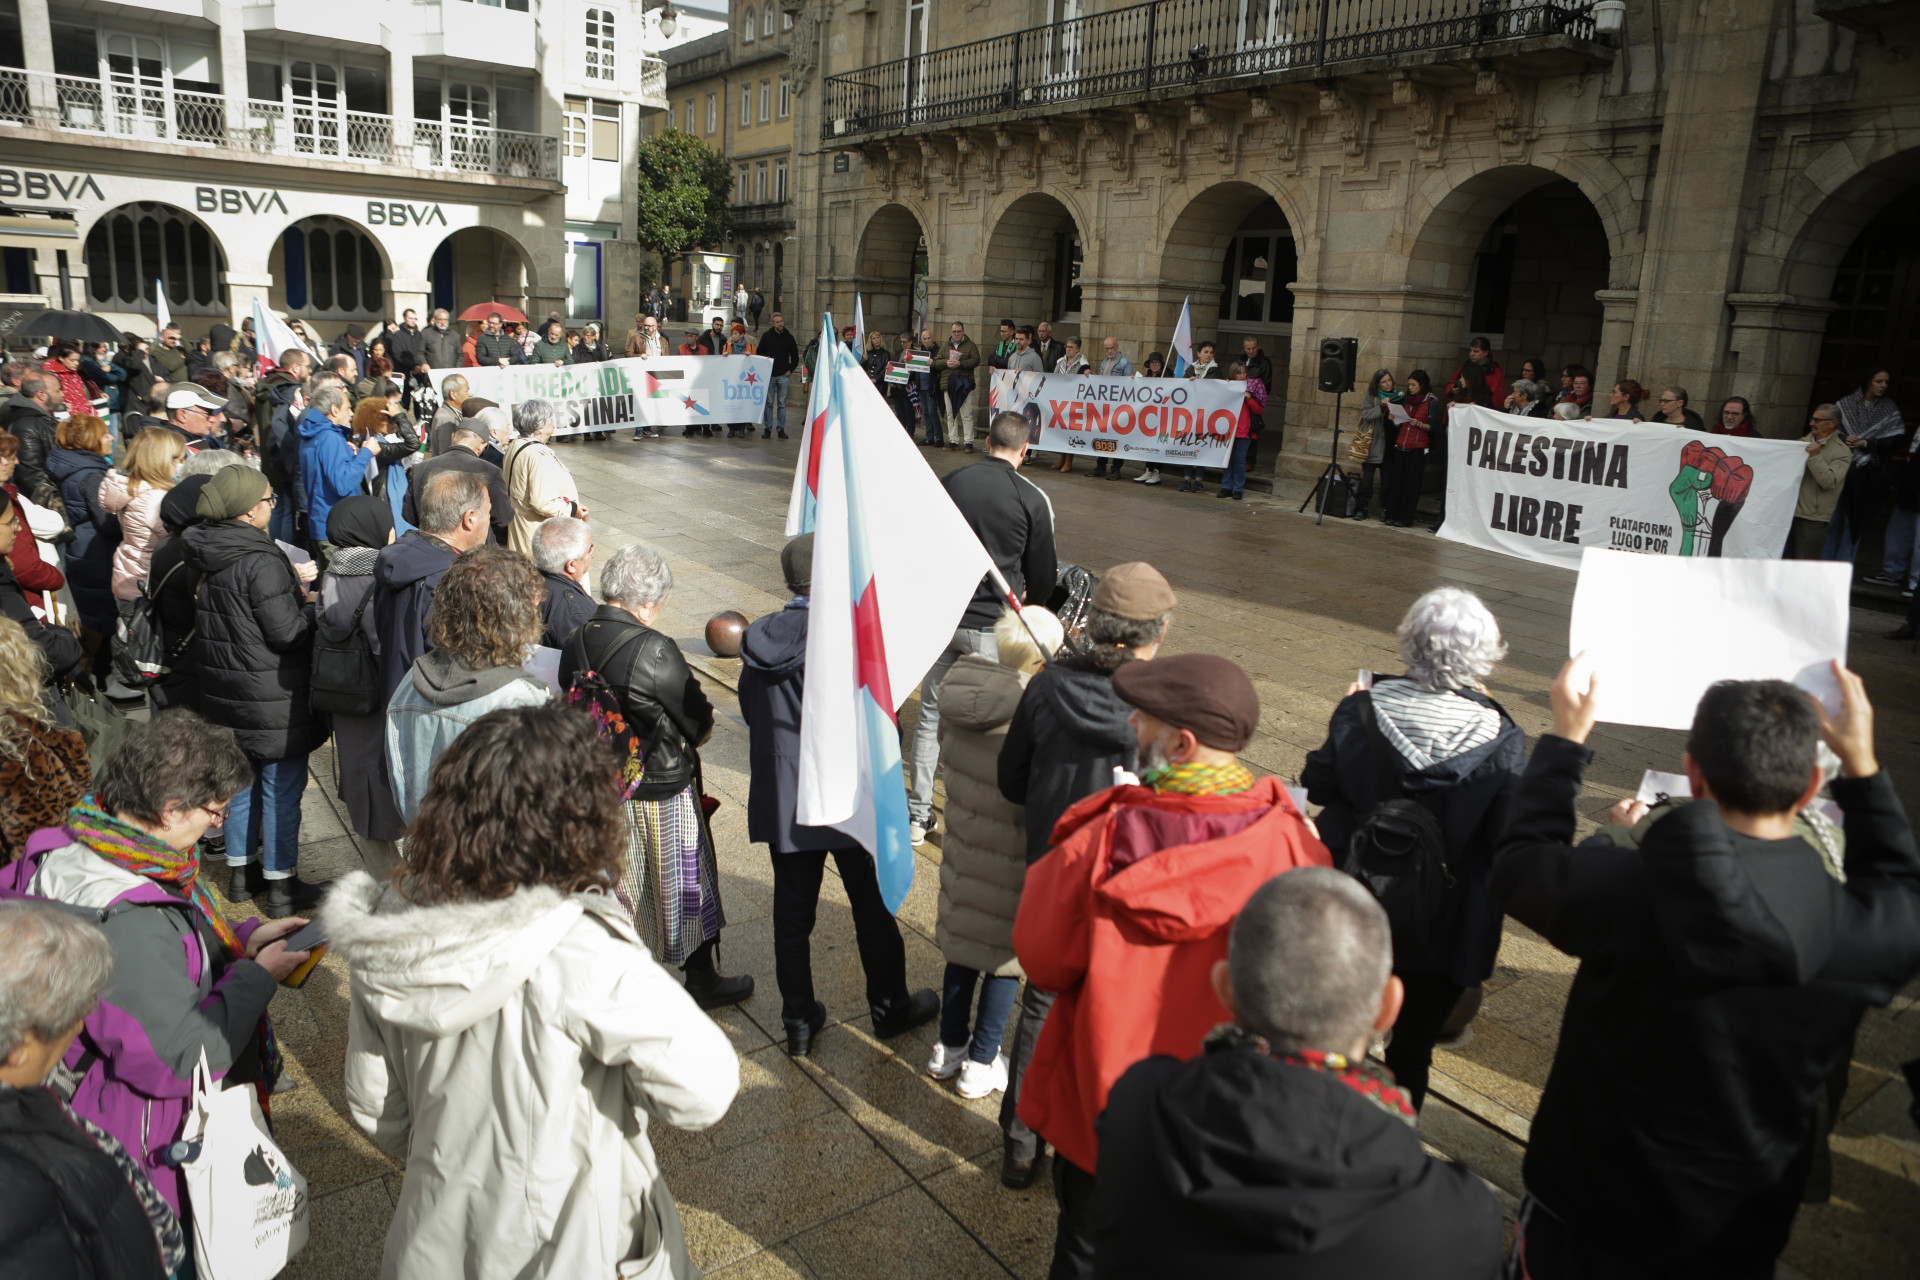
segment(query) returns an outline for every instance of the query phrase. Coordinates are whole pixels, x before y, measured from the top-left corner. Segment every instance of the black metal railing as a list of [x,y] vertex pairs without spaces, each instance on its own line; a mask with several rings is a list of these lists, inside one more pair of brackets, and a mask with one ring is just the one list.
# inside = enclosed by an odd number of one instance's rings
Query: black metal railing
[[1590,4],[1564,0],[1154,0],[1146,3],[1029,29],[827,77],[822,137],[847,137],[1010,112],[1040,112],[1069,103],[1149,91],[1177,92],[1227,81],[1420,51],[1461,49],[1548,35],[1593,39]]

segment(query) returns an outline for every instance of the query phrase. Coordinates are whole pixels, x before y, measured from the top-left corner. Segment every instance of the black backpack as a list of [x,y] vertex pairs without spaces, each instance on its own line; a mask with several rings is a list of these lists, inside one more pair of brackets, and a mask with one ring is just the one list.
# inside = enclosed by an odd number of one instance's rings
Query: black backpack
[[1394,750],[1379,729],[1370,698],[1362,700],[1361,713],[1382,795],[1393,797],[1378,802],[1351,834],[1340,868],[1365,884],[1386,911],[1396,946],[1425,947],[1444,912],[1455,879],[1445,863],[1446,841],[1439,822],[1425,806],[1404,797]]
[[344,629],[329,626],[323,621],[317,626],[311,656],[309,706],[315,711],[347,715],[370,715],[381,707],[381,679],[371,645],[361,628],[361,619],[376,591],[371,584]]
[[181,560],[172,565],[150,593],[143,583],[140,595],[126,607],[116,624],[112,661],[115,674],[130,689],[144,689],[170,675],[171,666],[193,640],[197,626],[171,648],[165,644],[155,598],[185,562]]

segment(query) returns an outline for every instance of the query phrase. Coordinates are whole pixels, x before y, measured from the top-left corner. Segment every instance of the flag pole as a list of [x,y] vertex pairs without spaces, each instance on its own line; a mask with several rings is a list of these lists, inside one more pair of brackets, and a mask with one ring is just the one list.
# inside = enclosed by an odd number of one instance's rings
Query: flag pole
[[990,559],[988,571],[997,588],[1013,610],[1044,660],[1051,660],[1051,655],[1047,653],[1046,648],[1025,618],[1021,603],[1003,574]]

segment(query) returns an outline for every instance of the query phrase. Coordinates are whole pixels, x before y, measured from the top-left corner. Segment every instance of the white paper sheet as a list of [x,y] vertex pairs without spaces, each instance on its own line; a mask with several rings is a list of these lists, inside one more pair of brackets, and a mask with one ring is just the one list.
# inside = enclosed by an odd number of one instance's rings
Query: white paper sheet
[[1637,800],[1650,806],[1668,797],[1692,797],[1690,780],[1683,774],[1667,773],[1648,769],[1644,774],[1636,795]]
[[1413,420],[1401,403],[1392,402],[1387,402],[1385,407],[1391,422],[1397,425],[1403,425]]
[[1583,555],[1570,618],[1569,653],[1585,652],[1600,684],[1599,719],[1612,723],[1682,729],[1690,727],[1697,701],[1711,683],[1724,679],[1783,678],[1809,691],[1833,712],[1839,710],[1839,692],[1828,662],[1847,658],[1851,566],[1846,563],[1642,555],[1588,547]]
[[544,681],[556,696],[563,695],[558,676],[561,650],[545,646],[536,646],[531,657],[523,664],[523,670],[529,674]]
[[276,545],[291,563],[297,566],[311,561],[312,557],[309,552],[284,541],[275,539]]

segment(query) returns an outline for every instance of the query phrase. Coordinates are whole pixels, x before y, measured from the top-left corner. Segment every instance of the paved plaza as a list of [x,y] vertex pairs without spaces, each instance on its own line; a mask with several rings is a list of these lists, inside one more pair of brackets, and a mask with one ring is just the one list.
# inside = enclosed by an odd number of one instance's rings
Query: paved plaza
[[[708,789],[723,803],[715,818],[727,920],[720,966],[758,978],[755,998],[718,1018],[742,1054],[741,1092],[727,1118],[703,1134],[654,1125],[651,1135],[700,1267],[723,1277],[1044,1277],[1055,1217],[1047,1182],[1019,1194],[999,1186],[998,1097],[971,1103],[921,1073],[936,1028],[884,1044],[872,1038],[846,899],[830,875],[814,944],[816,979],[832,1020],[810,1060],[785,1056],[773,976],[768,852],[745,841],[747,734],[730,690],[738,664],[711,658],[700,638],[706,618],[725,607],[757,616],[784,604],[778,561],[795,444],[683,438],[570,444],[558,449],[589,502],[599,560],[627,541],[648,541],[669,555],[676,580],[661,626],[694,658],[722,715],[703,755]],[[1127,559],[1151,560],[1180,593],[1168,650],[1223,653],[1248,669],[1262,698],[1261,731],[1243,755],[1254,766],[1294,778],[1357,669],[1397,670],[1391,631],[1414,596],[1441,583],[1475,589],[1498,616],[1512,650],[1489,688],[1531,737],[1550,727],[1546,690],[1563,657],[1574,574],[1367,523],[1315,523],[1288,503],[1251,492],[1241,504],[1033,468],[1026,472],[1053,501],[1061,559],[1101,569]],[[1897,1064],[1920,1055],[1920,983],[1864,1022],[1834,1144],[1835,1196],[1801,1212],[1781,1274],[1833,1279],[1920,1274],[1920,1145]],[[347,1120],[343,1089],[347,980],[344,964],[330,955],[302,992],[281,991],[271,1010],[299,1088],[274,1100],[278,1133],[313,1193],[313,1240],[288,1277],[345,1280],[374,1276],[402,1175]],[[1528,1126],[1550,1062],[1574,962],[1512,923],[1469,1042],[1437,1055],[1434,1094],[1420,1122],[1428,1143],[1472,1166],[1513,1210]],[[1879,639],[1893,617],[1856,608],[1851,655],[1877,705],[1881,753],[1911,811],[1920,798],[1920,697],[1913,648]],[[1587,828],[1650,767],[1678,769],[1683,734],[1601,725],[1580,815]],[[300,862],[305,878],[325,879],[361,865],[333,794],[331,746],[313,755]],[[911,985],[938,987],[943,964],[934,940],[939,837],[921,851],[914,889],[901,914]],[[962,454],[924,453],[942,471],[975,459]],[[1650,607],[1648,626],[1686,625]]]

